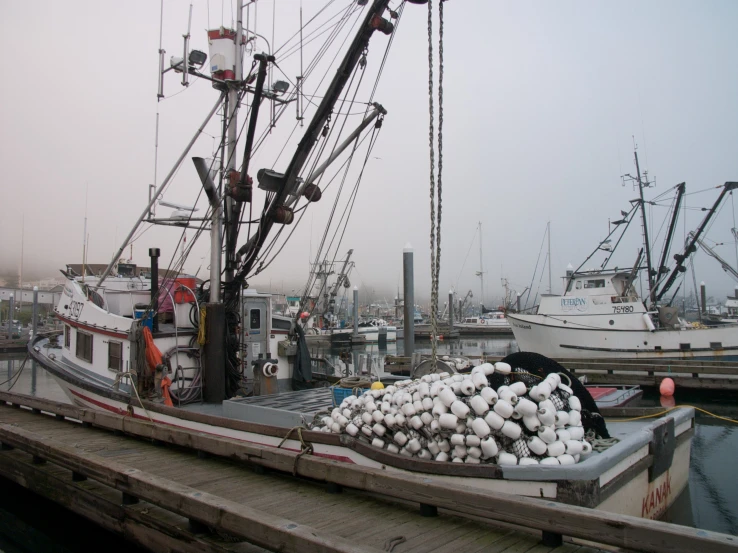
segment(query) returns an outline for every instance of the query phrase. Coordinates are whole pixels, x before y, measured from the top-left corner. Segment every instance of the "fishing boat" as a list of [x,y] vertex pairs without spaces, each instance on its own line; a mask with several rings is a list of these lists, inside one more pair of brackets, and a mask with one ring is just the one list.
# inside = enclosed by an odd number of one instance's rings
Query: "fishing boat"
[[[297,222],[300,213],[324,194],[319,178],[343,153],[377,132],[387,111],[370,98],[360,124],[328,153],[322,151],[342,114],[350,115],[349,100],[357,91],[353,76],[367,67],[367,57],[383,55],[379,48],[367,48],[376,31],[391,36],[406,5],[388,11],[388,0],[346,1],[340,28],[354,20],[357,29],[326,89],[313,91],[305,111],[299,107],[308,79],[301,72],[296,87],[266,77],[275,62],[274,52],[252,53],[259,36],[243,26],[243,1],[237,1],[237,27],[208,30],[209,54],[189,49],[190,33],[185,33],[184,57],[171,59],[170,68],[181,74],[184,84],[193,75],[211,82],[218,99],[167,177],[151,193],[148,205],[102,274],[91,280],[69,275],[55,313],[63,326],[63,333],[36,336],[29,345],[29,356],[54,376],[73,403],[85,408],[106,410],[155,424],[186,428],[216,436],[316,455],[342,462],[400,472],[422,473],[440,482],[462,482],[476,488],[533,496],[651,518],[659,517],[686,486],[694,418],[693,409],[675,409],[662,418],[605,423],[592,398],[573,383],[570,392],[560,379],[566,370],[542,358],[516,357],[500,364],[479,367],[470,377],[431,370],[425,382],[436,380],[436,397],[450,398],[453,411],[474,400],[478,409],[481,390],[462,398],[471,380],[490,398],[485,410],[491,413],[492,395],[516,385],[521,401],[508,394],[494,405],[509,418],[516,419],[512,406],[533,404],[522,395],[558,398],[561,414],[540,406],[551,451],[533,454],[521,446],[517,454],[490,455],[491,429],[482,463],[469,429],[482,426],[474,421],[453,430],[469,445],[462,458],[459,444],[452,462],[428,459],[431,444],[414,451],[414,440],[394,451],[389,440],[401,441],[402,430],[388,425],[383,432],[371,425],[372,440],[360,422],[362,436],[346,434],[341,405],[355,395],[352,389],[329,389],[313,375],[303,326],[298,318],[274,313],[272,296],[247,287],[248,280],[268,266],[275,243],[269,236]],[[151,246],[149,277],[131,275],[118,260],[143,222],[189,229],[211,238],[210,280],[200,283],[180,272],[185,260],[172,253],[172,282],[158,280],[161,250]],[[222,113],[221,140],[214,159],[192,158],[209,206],[206,218],[194,219],[194,208],[159,220],[151,211],[215,113]],[[242,218],[257,195],[250,173],[259,124],[267,137],[288,107],[297,104],[298,125],[311,115],[283,173],[271,168],[255,172],[265,205],[258,218]],[[386,398],[374,415],[389,425],[389,415],[416,409],[412,393],[397,394],[393,404],[389,403],[390,387],[361,394],[363,407],[371,406],[370,398]],[[436,417],[419,401],[423,414],[408,415],[408,434],[419,431],[415,418],[432,428]],[[580,458],[586,428],[604,447]],[[251,101],[243,135],[238,134],[239,105],[247,94]],[[326,412],[336,419],[339,432],[317,431],[315,422],[324,420]],[[501,446],[511,445],[510,430],[524,431],[516,421],[505,421],[507,439],[497,434]],[[251,72],[242,72],[246,44],[252,51]],[[420,382],[402,382],[396,386],[412,391]],[[259,123],[259,116],[271,106],[272,118]],[[445,429],[433,439],[456,439]],[[492,391],[493,370],[502,378]],[[244,242],[238,241],[241,228],[249,232]],[[172,309],[163,317],[163,297]],[[159,73],[166,74],[162,49]],[[238,145],[245,152],[237,164]],[[311,21],[311,30],[325,22]]]
[[455,328],[459,329],[461,334],[472,335],[499,334],[508,334],[512,332],[510,324],[504,312],[500,311],[490,311],[481,316],[466,317],[461,322],[453,324]]
[[[537,352],[552,358],[567,359],[664,359],[732,361],[738,359],[738,325],[728,324],[710,327],[689,323],[679,318],[677,308],[671,305],[676,295],[666,296],[686,269],[685,265],[723,200],[738,186],[737,182],[727,182],[720,188],[721,192],[695,231],[689,234],[683,251],[674,255],[675,263],[671,270],[666,266],[685,183],[678,184],[668,232],[658,265],[652,263],[643,192],[646,184],[641,175],[636,151],[635,156],[640,194],[629,212],[624,211],[611,232],[576,270],[568,270],[564,280],[564,294],[543,294],[539,305],[527,312],[511,313],[507,315],[520,350]],[[609,268],[608,264],[624,233],[640,211],[644,242],[632,269]],[[645,273],[649,292],[645,299],[636,292],[635,282],[640,272]],[[582,268],[598,252],[605,252],[605,259],[599,269],[586,271]]]

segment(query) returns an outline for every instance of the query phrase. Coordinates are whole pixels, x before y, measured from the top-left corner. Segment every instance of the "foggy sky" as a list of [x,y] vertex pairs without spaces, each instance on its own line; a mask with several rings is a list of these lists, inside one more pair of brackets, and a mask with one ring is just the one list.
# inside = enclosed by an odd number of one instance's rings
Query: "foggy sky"
[[[657,182],[647,196],[657,195],[685,180],[690,193],[738,180],[738,74],[736,69],[738,5],[734,1],[504,2],[485,0],[453,0],[445,3],[444,151],[441,296],[451,288],[479,297],[479,244],[475,227],[482,221],[486,298],[499,297],[504,276],[518,292],[530,285],[547,222],[551,221],[554,292],[569,262],[576,267],[607,233],[608,218],[617,219],[636,193],[631,184],[621,185],[620,175],[633,172],[633,135],[642,165]],[[4,53],[0,86],[2,209],[0,213],[0,273],[17,271],[24,225],[24,271],[52,275],[66,263],[81,263],[85,209],[90,240],[88,262],[107,263],[145,204],[153,173],[159,31],[159,1],[0,2],[0,44]],[[375,99],[389,111],[370,159],[340,251],[354,249],[353,283],[392,299],[401,280],[402,248],[409,242],[415,249],[416,296],[426,296],[430,287],[427,34],[425,6],[407,5]],[[185,92],[171,71],[164,82],[167,99],[160,103],[158,182],[162,180],[218,96],[209,83],[196,79]],[[332,185],[320,204],[308,209],[297,231],[275,262],[253,281],[256,287],[290,291],[306,281],[311,253],[317,248],[336,185]],[[204,29],[230,23],[230,11],[221,15],[220,2],[194,1],[191,48],[208,51]],[[168,55],[180,55],[189,1],[165,0],[163,43]],[[163,259],[170,260],[180,232],[154,227],[133,244],[133,261],[145,266],[149,246],[161,247]],[[735,224],[731,197],[708,235],[728,262],[737,262],[730,229]],[[734,282],[702,252],[697,254],[697,281],[706,281],[711,296],[732,293]],[[188,158],[164,199],[192,205],[201,185]],[[278,46],[297,29],[299,0],[276,0],[275,42]],[[256,155],[250,173],[271,165],[295,122],[293,108],[279,123],[271,144]],[[208,243],[202,239],[184,269],[207,279]],[[257,30],[271,41],[273,1],[258,0]],[[631,267],[640,243],[636,224],[623,246],[621,267]],[[388,38],[375,35],[369,48],[369,67],[377,69]],[[687,196],[688,207],[710,207],[718,191]],[[690,209],[686,225],[679,223],[676,246],[704,214]],[[215,139],[204,136],[190,155],[211,156]],[[303,0],[305,21],[324,5],[320,0]],[[299,72],[296,55],[280,65],[292,80]],[[548,273],[533,282],[533,291],[547,292]],[[656,235],[666,208],[653,208]],[[281,156],[274,169],[284,171],[289,155]],[[218,134],[217,120],[207,131]]]

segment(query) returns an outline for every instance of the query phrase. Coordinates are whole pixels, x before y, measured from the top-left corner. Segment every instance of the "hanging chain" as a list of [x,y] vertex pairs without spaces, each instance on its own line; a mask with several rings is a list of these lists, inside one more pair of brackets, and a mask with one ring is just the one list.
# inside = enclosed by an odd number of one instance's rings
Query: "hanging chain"
[[435,182],[434,121],[433,74],[433,67],[432,16],[433,12],[432,5],[432,0],[428,0],[428,62],[429,76],[428,81],[429,103],[429,142],[430,164],[430,223],[431,227],[430,234],[431,276],[431,324],[432,366],[436,367],[437,355],[436,345],[437,333],[437,297],[435,284],[436,280],[436,263],[435,259],[436,227],[435,198],[436,191]]
[[[437,195],[436,247],[435,276],[434,282],[436,310],[438,306],[441,250],[441,229],[442,207],[442,178],[443,156],[442,148],[443,108],[443,77],[444,73],[443,58],[443,4],[445,0],[439,0],[439,73],[438,96],[438,134],[437,138],[438,156]],[[453,329],[449,326],[449,332]]]
[[[438,170],[437,187],[435,177],[434,122],[433,84],[433,65],[432,0],[428,0],[428,56],[429,78],[428,84],[429,98],[429,141],[430,163],[430,214],[431,224],[430,241],[431,263],[431,331],[432,361],[434,368],[437,361],[438,320],[437,322],[441,248],[442,192],[442,163],[443,91],[443,0],[439,0],[439,80],[438,91],[439,117],[437,142],[438,150]],[[435,207],[436,197],[438,204],[437,214]]]

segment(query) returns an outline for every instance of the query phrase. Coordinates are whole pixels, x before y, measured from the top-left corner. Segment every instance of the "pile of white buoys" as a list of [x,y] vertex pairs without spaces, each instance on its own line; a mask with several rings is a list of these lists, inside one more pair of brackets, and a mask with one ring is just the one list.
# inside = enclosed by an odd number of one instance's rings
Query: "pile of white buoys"
[[560,374],[552,373],[531,387],[520,381],[494,388],[489,385],[488,377],[494,373],[513,376],[509,363],[481,364],[465,375],[444,373],[427,375],[417,380],[405,380],[378,390],[370,390],[360,396],[351,395],[315,425],[314,430],[347,434],[390,452],[420,459],[474,464],[483,463],[496,463],[500,465],[572,465],[593,449],[586,440],[580,412],[581,404],[570,388],[561,382]]

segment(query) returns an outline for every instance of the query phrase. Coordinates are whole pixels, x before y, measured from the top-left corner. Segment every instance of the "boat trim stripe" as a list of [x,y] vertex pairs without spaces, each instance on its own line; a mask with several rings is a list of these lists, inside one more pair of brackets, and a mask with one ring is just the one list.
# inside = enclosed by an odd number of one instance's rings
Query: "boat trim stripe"
[[56,316],[64,323],[77,328],[81,328],[96,333],[114,337],[121,337],[128,338],[128,332],[121,331],[105,330],[93,325],[82,323],[68,318],[57,313]]

